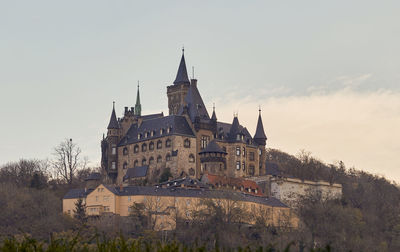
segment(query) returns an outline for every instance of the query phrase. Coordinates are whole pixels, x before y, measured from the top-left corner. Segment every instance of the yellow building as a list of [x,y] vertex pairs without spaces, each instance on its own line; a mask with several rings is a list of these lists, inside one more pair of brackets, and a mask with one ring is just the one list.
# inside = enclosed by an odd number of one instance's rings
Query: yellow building
[[[155,230],[173,230],[176,226],[177,218],[183,219],[190,222],[193,217],[195,212],[206,208],[205,201],[211,201],[225,209],[234,207],[238,207],[244,210],[245,214],[242,221],[249,224],[255,223],[257,217],[261,217],[268,224],[276,226],[297,227],[298,221],[290,208],[275,198],[261,197],[233,191],[213,190],[194,186],[190,188],[169,186],[165,187],[157,186],[133,186],[119,187],[101,184],[94,189],[72,189],[63,197],[63,213],[73,215],[76,201],[80,198],[84,199],[86,206],[86,213],[90,216],[95,216],[105,214],[114,214],[122,216],[129,216],[132,206],[136,203],[142,204],[146,212],[152,214],[152,219]],[[187,178],[193,185],[199,181]]]

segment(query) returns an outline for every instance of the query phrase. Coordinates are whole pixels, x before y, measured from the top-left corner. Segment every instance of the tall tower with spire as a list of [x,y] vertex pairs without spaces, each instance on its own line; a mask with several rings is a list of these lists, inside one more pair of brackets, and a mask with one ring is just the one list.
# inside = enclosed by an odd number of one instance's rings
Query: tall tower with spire
[[141,110],[140,97],[139,88],[139,84],[138,82],[137,89],[137,94],[135,107],[134,114],[137,116],[141,116]]
[[259,173],[260,175],[264,175],[265,171],[266,159],[266,151],[265,149],[267,137],[265,133],[261,116],[261,108],[259,108],[259,115],[255,134],[253,138],[255,143],[257,144],[258,152],[258,163]]
[[121,130],[119,121],[117,119],[115,111],[115,102],[113,102],[113,107],[109,123],[107,129],[107,135],[101,142],[102,156],[101,163],[103,170],[107,173],[108,177],[113,181],[108,181],[113,183],[117,177],[118,173],[117,164],[118,159],[117,150],[117,145],[120,139],[121,135]]
[[175,80],[172,85],[167,87],[168,104],[169,112],[170,115],[174,115],[178,114],[178,112],[181,106],[185,105],[185,98],[190,86],[190,82],[187,71],[184,54],[184,49],[182,49],[182,54],[179,66]]

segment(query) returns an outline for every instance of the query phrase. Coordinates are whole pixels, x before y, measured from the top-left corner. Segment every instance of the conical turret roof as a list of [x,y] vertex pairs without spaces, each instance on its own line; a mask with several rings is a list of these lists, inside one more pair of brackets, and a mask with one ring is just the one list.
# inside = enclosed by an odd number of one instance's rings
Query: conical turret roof
[[266,143],[267,138],[265,133],[264,130],[264,129],[261,116],[261,110],[259,110],[259,115],[256,130],[256,132],[254,136],[254,141],[259,144],[261,145],[265,145]]
[[110,119],[109,125],[108,125],[107,129],[117,129],[119,128],[119,124],[116,116],[115,109],[115,102],[113,102],[113,106],[112,113]]
[[217,121],[217,119],[215,111],[215,106],[213,106],[213,111],[212,115],[211,120],[216,121]]
[[204,150],[201,151],[200,154],[203,153],[222,153],[226,154],[226,153],[217,143],[215,139],[211,141]]
[[182,55],[180,63],[176,77],[175,81],[173,82],[175,85],[182,84],[190,84],[190,82],[188,76],[187,71],[184,54],[184,49],[182,49]]

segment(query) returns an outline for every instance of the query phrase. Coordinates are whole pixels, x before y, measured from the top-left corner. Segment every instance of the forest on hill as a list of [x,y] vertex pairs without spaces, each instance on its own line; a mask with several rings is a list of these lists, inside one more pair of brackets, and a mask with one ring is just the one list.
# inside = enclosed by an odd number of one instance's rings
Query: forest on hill
[[[66,179],[55,179],[50,173],[50,163],[39,160],[22,160],[2,165],[0,171],[0,245],[6,239],[20,239],[26,235],[40,241],[49,242],[55,237],[76,237],[77,233],[82,241],[90,241],[95,233],[101,234],[109,239],[113,239],[121,234],[128,239],[142,239],[154,242],[168,242],[175,241],[187,245],[200,244],[206,248],[215,248],[216,244],[222,248],[249,247],[253,248],[273,246],[281,251],[293,241],[293,247],[303,252],[315,247],[324,247],[329,244],[333,251],[400,251],[400,191],[398,185],[382,177],[352,168],[348,168],[341,162],[334,164],[326,164],[306,152],[302,152],[296,156],[274,149],[267,149],[267,161],[278,164],[282,173],[286,176],[309,180],[323,180],[343,184],[343,195],[341,199],[333,200],[325,200],[316,195],[309,195],[302,199],[296,212],[302,223],[299,229],[294,230],[288,228],[267,226],[261,219],[253,226],[243,225],[232,218],[226,218],[227,213],[215,206],[210,205],[208,214],[189,225],[182,220],[175,231],[165,232],[154,232],[146,221],[145,214],[139,208],[123,220],[116,226],[107,219],[101,217],[96,220],[88,220],[84,213],[77,211],[75,219],[62,214],[62,198],[69,189],[84,186],[84,179],[92,170],[88,168],[77,170],[73,177]],[[236,215],[245,215],[246,211],[237,211]]]

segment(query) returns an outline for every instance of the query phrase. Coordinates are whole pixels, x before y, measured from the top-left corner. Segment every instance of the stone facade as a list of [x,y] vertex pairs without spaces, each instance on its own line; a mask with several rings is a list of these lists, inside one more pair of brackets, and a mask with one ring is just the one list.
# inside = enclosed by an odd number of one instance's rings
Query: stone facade
[[[218,122],[214,108],[212,116],[210,117],[197,87],[197,79],[188,80],[187,71],[183,53],[174,84],[167,87],[169,116],[158,114],[142,115],[141,110],[139,89],[137,95],[137,101],[134,108],[125,107],[123,118],[117,118],[114,105],[109,124],[107,128],[107,135],[103,137],[101,145],[102,149],[102,167],[108,183],[122,184],[128,169],[146,165],[147,172],[146,179],[150,182],[156,182],[164,170],[169,169],[174,178],[188,176],[199,179],[205,172],[234,177],[240,177],[257,176],[264,173],[265,167],[265,146],[266,138],[261,119],[261,111],[258,120],[256,133],[253,138],[246,128],[239,124],[238,116],[234,116],[232,123]],[[215,140],[218,147],[223,149],[226,154],[222,155],[212,152],[204,153],[200,159],[200,152],[204,152],[211,140]],[[220,158],[214,158],[217,154]]]

